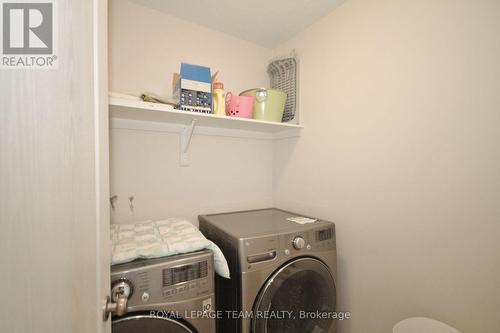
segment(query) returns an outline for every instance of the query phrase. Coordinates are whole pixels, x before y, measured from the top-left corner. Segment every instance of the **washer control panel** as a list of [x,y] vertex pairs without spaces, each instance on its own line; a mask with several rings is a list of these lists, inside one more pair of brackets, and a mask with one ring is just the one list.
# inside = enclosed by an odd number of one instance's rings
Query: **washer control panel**
[[196,253],[156,259],[147,259],[120,265],[112,266],[111,275],[112,286],[117,286],[119,282],[126,281],[131,287],[132,292],[128,303],[129,308],[144,306],[150,304],[176,302],[213,293],[214,285],[213,256],[211,252],[207,251]]

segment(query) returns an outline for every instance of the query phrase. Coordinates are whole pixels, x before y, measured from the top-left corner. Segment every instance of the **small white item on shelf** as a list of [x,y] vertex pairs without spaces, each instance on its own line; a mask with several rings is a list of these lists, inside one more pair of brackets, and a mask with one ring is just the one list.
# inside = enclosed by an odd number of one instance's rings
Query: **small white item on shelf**
[[137,101],[141,101],[143,100],[139,97],[134,95],[121,93],[115,92],[109,92],[109,97],[112,98],[117,98],[129,100]]
[[294,222],[300,224],[306,224],[313,223],[318,221],[319,220],[305,217],[290,217],[292,218],[287,218],[288,221]]
[[213,101],[213,114],[219,116],[226,116],[225,100],[224,87],[223,83],[219,82],[214,82],[213,85],[212,95]]

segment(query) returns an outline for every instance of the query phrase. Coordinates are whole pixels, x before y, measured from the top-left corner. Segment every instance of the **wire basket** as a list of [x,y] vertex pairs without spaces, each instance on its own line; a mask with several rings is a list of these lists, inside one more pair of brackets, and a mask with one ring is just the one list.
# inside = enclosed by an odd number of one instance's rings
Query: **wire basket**
[[293,120],[295,117],[297,105],[297,58],[293,55],[288,57],[280,58],[271,61],[268,66],[267,71],[270,78],[270,84],[271,88],[280,90],[286,93],[287,97],[282,122],[287,122]]

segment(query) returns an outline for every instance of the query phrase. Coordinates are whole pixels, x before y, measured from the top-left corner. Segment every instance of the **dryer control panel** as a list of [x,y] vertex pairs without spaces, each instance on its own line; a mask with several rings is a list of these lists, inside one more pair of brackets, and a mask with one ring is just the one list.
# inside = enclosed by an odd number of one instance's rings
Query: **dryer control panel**
[[335,250],[336,246],[335,239],[335,226],[332,224],[321,223],[323,225],[286,233],[261,237],[253,237],[240,240],[240,247],[241,251],[239,251],[241,270],[246,271],[257,270],[270,265],[276,265],[276,260],[287,260],[293,257],[300,256],[313,256],[321,252]]
[[307,255],[308,252],[315,251],[334,250],[336,245],[335,242],[335,231],[334,226],[328,227],[324,227],[303,231],[288,233],[280,236],[280,246],[282,250],[282,254],[286,256],[301,254]]

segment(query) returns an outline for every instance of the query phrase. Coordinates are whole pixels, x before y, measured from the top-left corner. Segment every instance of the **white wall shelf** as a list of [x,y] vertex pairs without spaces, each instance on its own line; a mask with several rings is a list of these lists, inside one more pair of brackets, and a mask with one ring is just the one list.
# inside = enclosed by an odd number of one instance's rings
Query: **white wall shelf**
[[[133,120],[144,122],[163,123],[174,125],[189,126],[195,119],[197,128],[204,127],[216,129],[216,131],[208,131],[214,136],[218,131],[221,136],[228,136],[228,133],[224,129],[233,131],[231,136],[238,136],[235,131],[251,132],[239,136],[247,137],[266,138],[271,139],[298,136],[300,135],[300,129],[304,127],[296,124],[284,123],[280,123],[249,119],[223,116],[176,110],[167,105],[133,100],[125,98],[113,97],[109,97],[110,111],[110,115],[112,122],[116,119]],[[137,125],[133,127],[137,129]],[[156,130],[160,129],[156,126]]]
[[179,133],[181,139],[180,160],[181,165],[189,165],[189,159],[188,152],[191,135],[195,134],[217,136],[272,140],[299,137],[303,126],[295,124],[271,122],[244,118],[230,117],[176,110],[168,105],[141,101],[123,97],[109,96],[109,102],[110,122],[111,128],[172,132]]

